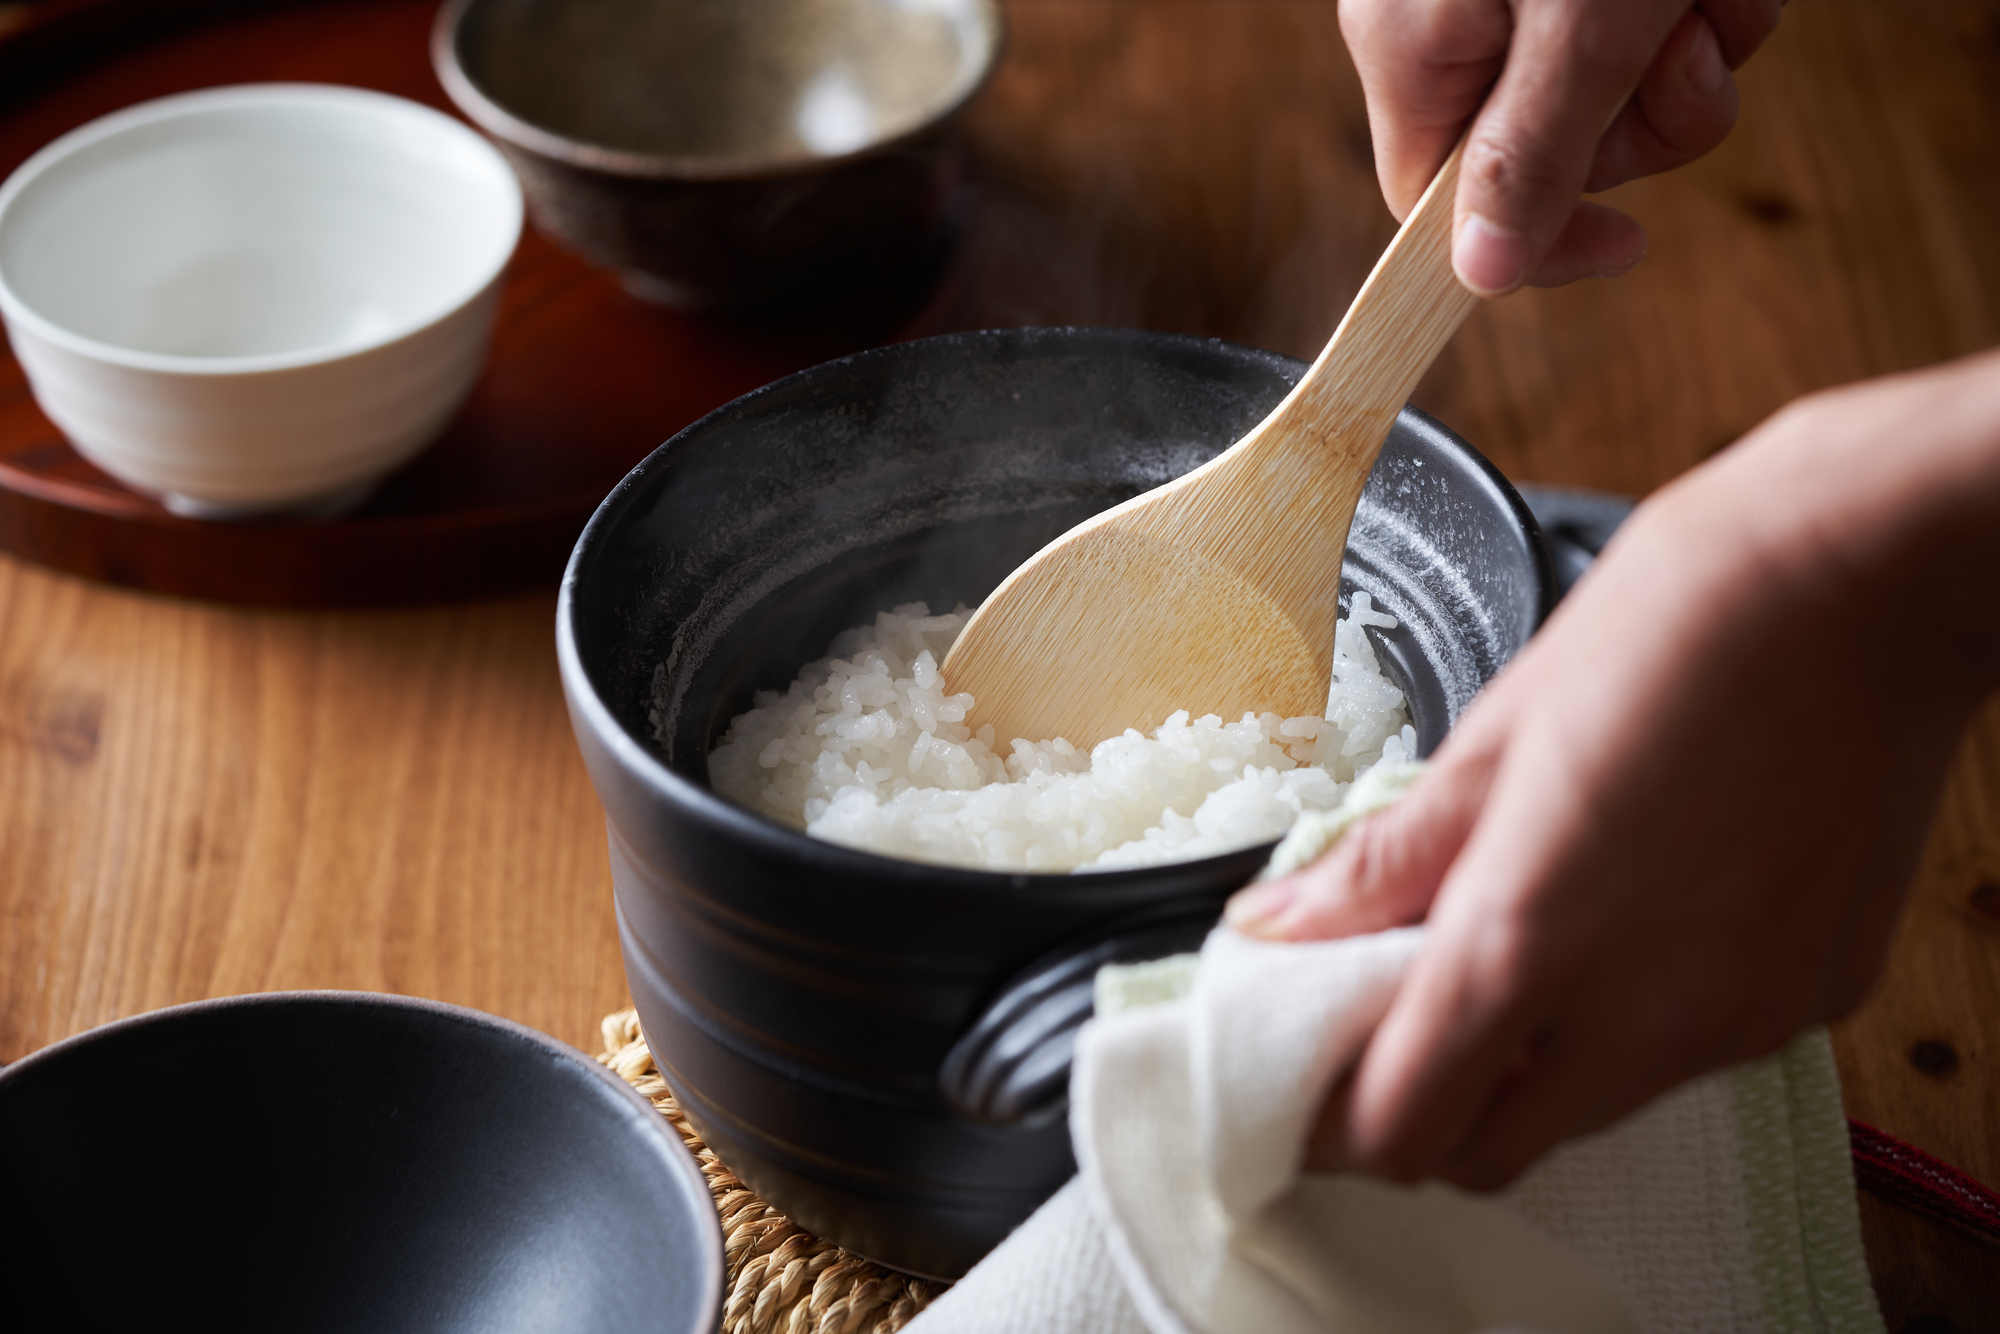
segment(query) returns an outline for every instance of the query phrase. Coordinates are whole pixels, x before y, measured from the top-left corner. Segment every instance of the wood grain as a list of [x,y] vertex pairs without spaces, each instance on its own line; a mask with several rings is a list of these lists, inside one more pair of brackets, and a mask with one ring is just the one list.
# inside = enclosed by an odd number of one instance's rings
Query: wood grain
[[[554,670],[549,600],[527,599],[414,612],[308,613],[236,610],[117,591],[0,558],[0,1060],[104,1020],[175,1000],[267,987],[344,986],[400,990],[478,1005],[590,1047],[599,1016],[623,1004],[600,816],[568,737]],[[1787,399],[1836,382],[1941,360],[2000,339],[2000,0],[1794,0],[1777,35],[1743,72],[1740,127],[1711,159],[1612,196],[1650,227],[1652,254],[1630,278],[1526,295],[1476,312],[1417,396],[1517,478],[1646,492],[1727,444]],[[1216,334],[1307,356],[1323,343],[1395,226],[1373,186],[1362,104],[1326,0],[1016,0],[1006,62],[968,124],[975,152],[961,258],[911,331],[1042,322],[1125,324]],[[2000,1188],[2000,705],[1982,714],[1959,759],[1881,984],[1836,1036],[1851,1111]],[[2000,1330],[2000,1249],[1864,1198],[1864,1222],[1889,1328],[1902,1334]],[[1908,650],[1918,671],[1922,627],[1867,632]],[[1866,716],[1827,721],[1851,730],[1865,764]]]
[[[2000,1187],[2000,699],[1990,701],[1959,754],[1884,972],[1863,1006],[1835,1031],[1845,1095],[1850,1114],[1917,1144],[1991,1187]],[[1949,1320],[1959,1331],[2000,1331],[2000,1244],[1939,1228],[1891,1205],[1864,1209],[1865,1232],[1890,1328],[1924,1334],[1926,1317]]]
[[255,613],[110,590],[10,560],[0,563],[0,986],[0,1060],[120,1015],[207,996],[319,986],[427,995],[507,1015],[585,1045],[602,1015],[625,1004],[600,817],[563,714],[552,645],[553,598],[541,597],[426,613]]

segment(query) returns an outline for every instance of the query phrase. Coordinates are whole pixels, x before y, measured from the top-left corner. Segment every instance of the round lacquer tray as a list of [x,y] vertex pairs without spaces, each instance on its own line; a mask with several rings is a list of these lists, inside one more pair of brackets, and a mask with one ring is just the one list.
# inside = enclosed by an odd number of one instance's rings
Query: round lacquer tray
[[[705,319],[648,305],[529,230],[511,263],[489,363],[466,408],[437,444],[385,481],[365,507],[341,519],[211,523],[177,517],[83,461],[36,406],[17,362],[0,352],[0,548],[70,572],[158,592],[240,602],[301,605],[383,605],[554,588],[572,544],[597,502],[650,450],[703,413],[782,374],[889,338],[909,301],[758,321]],[[58,134],[133,102],[211,85],[265,81],[316,81],[371,87],[451,110],[430,68],[427,42],[437,0],[231,3],[195,0],[46,0],[0,7],[0,177]]]

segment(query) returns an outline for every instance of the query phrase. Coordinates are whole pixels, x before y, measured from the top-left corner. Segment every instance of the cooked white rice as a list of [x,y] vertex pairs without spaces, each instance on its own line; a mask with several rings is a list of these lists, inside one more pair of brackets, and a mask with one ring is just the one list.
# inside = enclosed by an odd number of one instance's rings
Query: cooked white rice
[[825,658],[807,665],[785,693],[759,692],[753,708],[736,717],[708,762],[712,787],[733,801],[825,840],[901,858],[998,870],[1101,870],[1192,860],[1282,837],[1302,811],[1335,809],[1356,777],[1377,764],[1414,758],[1417,743],[1400,692],[1382,672],[1362,627],[1397,625],[1357,592],[1350,617],[1338,622],[1332,683],[1325,718],[1248,714],[1234,723],[1177,712],[1149,738],[1132,729],[1083,753],[1066,740],[1014,741],[1003,760],[991,727],[967,728],[971,694],[945,695],[938,667],[970,613],[966,607],[933,617],[924,603],[905,604],[837,637]]

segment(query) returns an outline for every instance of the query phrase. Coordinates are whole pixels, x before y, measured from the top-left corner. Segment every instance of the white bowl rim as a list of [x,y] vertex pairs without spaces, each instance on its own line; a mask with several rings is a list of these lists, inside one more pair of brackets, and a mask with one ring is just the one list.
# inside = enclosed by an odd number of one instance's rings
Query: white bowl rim
[[104,115],[59,136],[27,158],[0,186],[0,227],[13,203],[44,173],[82,149],[135,128],[215,109],[271,107],[369,107],[427,123],[432,129],[456,136],[505,181],[505,242],[475,276],[443,300],[366,337],[278,353],[212,357],[150,352],[124,347],[79,334],[39,313],[14,291],[0,265],[0,314],[8,323],[81,357],[129,369],[197,376],[238,375],[285,371],[334,362],[391,345],[433,326],[481,296],[504,271],[518,245],[525,215],[519,180],[500,152],[473,128],[445,112],[396,95],[353,86],[304,82],[272,82],[219,86],[147,100]]

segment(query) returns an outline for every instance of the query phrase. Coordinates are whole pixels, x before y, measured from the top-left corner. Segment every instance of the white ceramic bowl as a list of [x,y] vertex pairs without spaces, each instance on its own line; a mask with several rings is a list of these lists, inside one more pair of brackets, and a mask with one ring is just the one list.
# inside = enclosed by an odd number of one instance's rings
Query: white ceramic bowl
[[41,149],[0,186],[0,314],[39,404],[86,458],[133,488],[160,495],[175,512],[210,518],[350,505],[440,432],[473,384],[483,360],[503,270],[521,231],[522,197],[512,170],[487,142],[457,120],[407,100],[349,87],[273,84],[216,88],[136,105],[81,127]]

